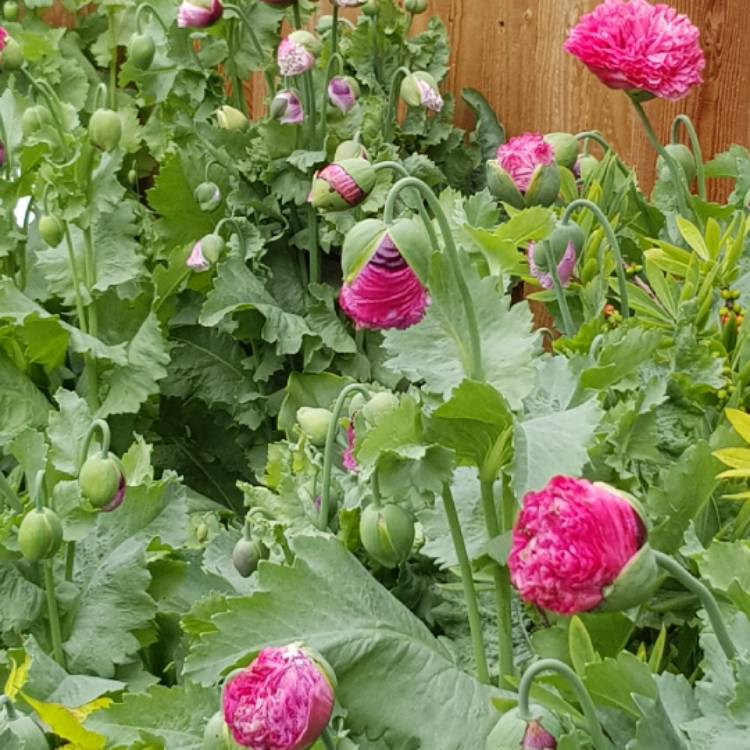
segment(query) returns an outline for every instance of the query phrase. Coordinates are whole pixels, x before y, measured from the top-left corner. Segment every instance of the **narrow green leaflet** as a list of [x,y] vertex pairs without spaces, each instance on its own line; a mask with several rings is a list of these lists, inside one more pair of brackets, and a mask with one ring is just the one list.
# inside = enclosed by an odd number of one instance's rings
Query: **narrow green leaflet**
[[297,558],[291,569],[261,562],[258,593],[248,597],[228,599],[205,624],[205,631],[193,640],[185,667],[185,676],[205,684],[214,684],[232,667],[247,663],[257,651],[266,646],[304,640],[322,653],[334,668],[338,682],[337,695],[348,712],[348,722],[353,731],[374,739],[385,735],[390,746],[398,747],[410,740],[418,747],[454,750],[482,746],[498,716],[489,703],[493,692],[456,667],[448,651],[415,616],[386,591],[339,542],[327,538],[297,537],[294,542]]

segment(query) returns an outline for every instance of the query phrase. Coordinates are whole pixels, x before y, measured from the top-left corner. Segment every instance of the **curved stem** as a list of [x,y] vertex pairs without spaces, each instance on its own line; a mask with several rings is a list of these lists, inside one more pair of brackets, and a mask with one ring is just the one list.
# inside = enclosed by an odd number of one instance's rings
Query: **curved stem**
[[707,613],[715,634],[719,643],[728,659],[733,659],[737,654],[737,650],[727,629],[726,624],[714,596],[710,590],[679,563],[664,553],[655,550],[655,555],[658,565],[698,597]]
[[367,397],[369,391],[363,386],[355,382],[344,387],[339,394],[335,403],[331,419],[328,428],[325,445],[320,509],[318,519],[318,527],[322,530],[327,529],[330,510],[330,489],[333,458],[333,451],[338,423],[344,404],[349,395],[357,390]]
[[223,168],[223,166],[220,162],[215,159],[211,158],[207,163],[204,172],[204,181],[210,181],[210,173],[211,167],[215,165],[219,167]]
[[[439,245],[437,236],[432,222],[421,198],[421,195],[417,191],[417,195],[419,206],[419,213],[428,235],[430,242],[434,248],[438,248]],[[374,165],[375,172],[385,169],[390,169],[396,172],[403,177],[410,177],[410,174],[402,164],[394,161],[383,161]]]
[[217,235],[219,235],[222,228],[225,224],[229,224],[234,228],[234,232],[237,236],[241,254],[244,261],[247,251],[246,239],[241,229],[240,225],[234,217],[226,217],[219,221],[214,230]]
[[319,283],[321,279],[320,256],[320,250],[318,240],[317,213],[311,203],[307,205],[308,220],[308,233],[310,249],[309,283]]
[[[502,688],[506,676],[512,676],[514,672],[514,661],[512,637],[512,619],[511,602],[512,598],[508,568],[493,560],[492,571],[495,588],[495,593],[497,616],[499,663],[499,684]],[[496,539],[501,533],[500,523],[493,492],[494,481],[480,478],[481,496],[483,512],[488,540]]]
[[450,486],[446,483],[443,489],[443,502],[453,544],[458,560],[464,595],[466,603],[475,664],[479,681],[485,684],[490,684],[490,677],[488,669],[484,640],[482,635],[481,620],[470,560],[466,548],[465,541]]
[[396,109],[398,98],[398,92],[402,82],[405,77],[412,73],[408,68],[402,66],[397,69],[392,80],[389,95],[383,126],[384,139],[389,142],[392,138],[393,129],[392,127],[396,119],[397,113]]
[[101,437],[101,445],[100,454],[101,458],[106,458],[110,449],[110,430],[107,422],[101,419],[97,419],[91,425],[85,436],[81,452],[79,458],[79,469],[85,461],[87,457],[92,439],[97,429],[100,433]]
[[587,208],[594,214],[605,232],[611,250],[615,256],[619,290],[621,301],[621,313],[624,319],[630,315],[627,287],[627,283],[623,260],[615,234],[605,214],[596,204],[586,199],[576,199],[568,205],[562,219],[562,224],[567,224],[573,212],[579,208]]
[[553,255],[551,248],[545,244],[545,253],[548,272],[551,278],[556,299],[562,316],[563,330],[564,335],[569,336],[573,335],[575,328],[568,305],[565,291],[560,280],[557,266],[557,262]]
[[320,142],[325,144],[327,121],[328,97],[328,86],[333,76],[333,71],[334,67],[338,67],[339,71],[343,72],[344,66],[343,59],[340,54],[334,52],[328,62],[326,69],[325,80],[325,84],[321,99],[321,127]]
[[334,1],[332,12],[331,46],[331,53],[332,57],[337,54],[338,38],[339,10],[338,4]]
[[679,114],[675,118],[672,124],[671,137],[672,143],[678,143],[678,134],[680,125],[683,126],[688,135],[696,165],[696,172],[697,188],[699,197],[704,200],[706,199],[706,189],[704,165],[702,151],[699,138],[692,120],[685,114]]
[[587,722],[592,742],[596,750],[612,750],[612,745],[604,735],[591,698],[577,674],[566,664],[556,659],[543,659],[534,663],[527,668],[522,677],[519,688],[519,712],[522,719],[529,720],[533,718],[530,714],[529,707],[530,690],[534,679],[538,674],[544,671],[554,671],[563,676],[575,692]]
[[[91,226],[90,223],[83,231],[84,241],[85,279],[90,301],[87,308],[88,314],[88,333],[94,337],[98,336],[98,317],[93,289],[96,278],[95,259]],[[88,377],[89,402],[94,408],[98,408],[98,374],[96,361],[92,356],[89,360]]]
[[605,152],[608,151],[613,150],[611,145],[606,140],[598,131],[583,131],[576,134],[575,138],[580,141],[584,141],[585,146],[589,141],[593,141],[600,145]]
[[70,159],[70,153],[66,139],[66,130],[63,124],[62,110],[59,99],[50,85],[44,80],[37,81],[23,68],[20,70],[25,74],[31,85],[42,97],[46,103],[58,132],[65,160]]
[[[231,4],[224,4],[224,11],[229,10],[234,12],[241,20],[247,30],[260,61],[262,63],[266,56],[259,39],[250,21],[246,15],[237,5]],[[275,84],[273,76],[265,65],[263,69],[267,88],[267,97],[272,96],[275,88]],[[297,2],[294,7],[297,8]]]
[[145,11],[149,11],[151,15],[158,23],[164,32],[165,36],[169,35],[169,30],[161,17],[154,7],[154,6],[146,2],[139,4],[136,12],[135,21],[136,28],[139,33],[143,33],[143,16]]
[[640,101],[630,95],[629,97],[642,124],[649,140],[652,146],[661,157],[667,165],[677,188],[676,193],[679,211],[684,217],[688,212],[688,208],[686,200],[686,196],[690,195],[689,187],[687,186],[684,173],[674,158],[665,150],[663,145],[657,136]]
[[413,177],[408,177],[398,181],[390,190],[385,204],[384,219],[387,224],[392,223],[394,214],[396,198],[403,189],[414,187],[420,191],[436,219],[439,225],[444,242],[446,254],[463,302],[469,331],[471,361],[469,365],[464,364],[467,376],[478,381],[483,381],[484,377],[481,344],[476,313],[467,283],[461,268],[458,253],[448,220],[436,195],[423,181]]

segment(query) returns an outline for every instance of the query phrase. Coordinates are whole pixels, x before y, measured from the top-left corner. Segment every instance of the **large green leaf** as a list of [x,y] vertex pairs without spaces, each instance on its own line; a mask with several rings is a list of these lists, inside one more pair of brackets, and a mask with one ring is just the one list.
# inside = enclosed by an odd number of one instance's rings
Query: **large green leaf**
[[492,691],[456,667],[449,652],[413,614],[384,589],[338,541],[319,537],[297,537],[293,543],[298,556],[292,568],[261,562],[259,574],[259,592],[251,596],[225,600],[211,618],[204,609],[204,632],[193,641],[185,667],[186,676],[207,685],[217,682],[230,668],[248,663],[261,648],[302,640],[321,651],[335,670],[338,682],[337,696],[348,715],[348,723],[354,732],[373,738],[384,738],[393,747],[403,747],[410,739],[416,747],[456,750],[481,747],[498,717],[490,705]]
[[3,417],[0,421],[0,445],[5,444],[17,434],[28,427],[42,426],[46,423],[49,406],[48,402],[28,377],[21,372],[4,352],[0,349],[0,413]]

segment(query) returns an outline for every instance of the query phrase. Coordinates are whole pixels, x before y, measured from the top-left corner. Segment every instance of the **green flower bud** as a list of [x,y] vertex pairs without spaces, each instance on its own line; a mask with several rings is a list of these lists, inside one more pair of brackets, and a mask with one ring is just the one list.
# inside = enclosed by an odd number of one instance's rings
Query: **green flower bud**
[[93,113],[89,121],[89,138],[93,144],[104,151],[109,152],[116,148],[120,142],[122,134],[122,125],[119,116],[112,110],[104,108],[100,108]]
[[212,212],[221,204],[221,193],[219,187],[214,183],[210,181],[199,183],[194,192],[194,197],[201,210],[205,212]]
[[516,208],[521,209],[525,207],[524,197],[517,187],[511,176],[499,163],[497,159],[491,159],[486,162],[486,175],[487,187],[494,196],[500,200]]
[[364,406],[366,404],[367,400],[361,392],[358,392],[350,399],[348,409],[348,415],[351,420],[356,413],[360,411]]
[[389,391],[385,391],[374,394],[362,409],[362,414],[370,426],[373,426],[384,416],[398,408],[400,403],[398,397]]
[[55,512],[48,508],[44,508],[41,510],[33,509],[26,514],[21,523],[18,533],[18,545],[23,557],[30,561],[34,562],[52,557],[60,546],[63,533],[61,521]]
[[21,68],[24,61],[23,53],[19,44],[11,36],[6,39],[4,50],[0,54],[0,60],[4,71],[13,71]]
[[6,20],[11,21],[15,21],[18,16],[18,4],[13,0],[7,0],[3,5],[3,15]]
[[129,40],[128,49],[128,58],[137,69],[144,71],[149,69],[153,62],[156,50],[154,41],[150,36],[140,33],[134,33]]
[[330,164],[315,174],[309,198],[310,203],[316,208],[326,210],[343,210],[360,204],[373,189],[376,179],[376,173],[371,163],[361,158],[343,160]]
[[130,185],[135,186],[138,181],[138,174],[136,168],[131,168],[128,172],[127,178]]
[[48,109],[42,105],[36,105],[28,108],[23,112],[21,123],[23,136],[27,138],[30,137],[43,127],[52,123],[51,115]]
[[318,20],[316,26],[316,30],[318,34],[323,35],[327,33],[332,30],[333,24],[333,16],[328,14],[320,16]]
[[404,77],[400,90],[400,96],[407,105],[414,107],[423,107],[438,112],[443,108],[443,100],[439,92],[438,85],[433,76],[425,71],[418,71]]
[[125,494],[126,486],[123,470],[119,460],[111,453],[104,457],[99,453],[95,453],[86,460],[80,470],[78,480],[79,486],[82,496],[88,500],[93,507],[107,511],[114,510],[121,504]]
[[62,223],[57,217],[50,215],[44,215],[39,219],[38,226],[39,233],[43,241],[50,247],[58,247],[64,236],[64,227]]
[[589,178],[600,163],[599,159],[591,155],[580,155],[576,163],[580,178],[584,181],[588,180]]
[[233,550],[232,557],[233,564],[238,573],[243,577],[249,577],[257,568],[260,560],[268,558],[268,549],[261,543],[252,539],[242,538],[236,544]]
[[334,154],[334,162],[338,162],[351,159],[361,159],[368,160],[368,154],[364,146],[356,140],[348,140],[342,142],[337,148]]
[[325,445],[328,429],[333,416],[331,411],[324,408],[300,407],[297,412],[296,417],[298,423],[302,431],[310,440],[316,446],[321,447]]
[[378,14],[379,10],[379,4],[378,0],[368,0],[362,7],[362,13],[368,17],[372,17]]
[[[529,747],[522,744],[527,733],[529,722],[521,717],[518,708],[513,708],[503,714],[488,736],[485,746],[486,750],[502,750]],[[556,717],[544,707],[532,704],[531,709],[536,721],[544,724],[545,728],[554,735],[562,735],[562,728]]]
[[382,507],[368,506],[362,513],[359,529],[363,547],[374,560],[384,567],[393,568],[404,562],[409,556],[413,545],[415,533],[414,522],[410,513],[395,504],[388,504]]
[[534,261],[539,269],[544,272],[548,271],[547,254],[547,249],[551,250],[555,263],[559,263],[565,254],[569,243],[573,244],[577,256],[579,256],[585,241],[583,232],[579,225],[572,221],[565,224],[558,220],[552,233],[545,239],[535,244],[534,249]]
[[[666,152],[675,159],[685,174],[686,178],[689,183],[695,178],[696,172],[696,163],[692,151],[686,146],[682,144],[669,144],[664,147]],[[668,179],[670,175],[669,168],[663,158],[659,157],[657,161],[657,168],[662,179]]]
[[553,147],[556,162],[560,165],[564,166],[569,169],[572,169],[578,157],[579,151],[579,143],[575,136],[569,133],[559,132],[545,134],[544,140]]
[[426,0],[405,0],[404,5],[405,10],[413,14],[420,14],[425,12],[428,4]]
[[547,165],[537,167],[528,189],[525,194],[524,198],[526,206],[549,206],[556,200],[559,194],[561,182],[558,164],[554,163]]
[[216,111],[217,122],[220,128],[227,130],[243,131],[248,128],[249,122],[246,116],[240,110],[225,104]]

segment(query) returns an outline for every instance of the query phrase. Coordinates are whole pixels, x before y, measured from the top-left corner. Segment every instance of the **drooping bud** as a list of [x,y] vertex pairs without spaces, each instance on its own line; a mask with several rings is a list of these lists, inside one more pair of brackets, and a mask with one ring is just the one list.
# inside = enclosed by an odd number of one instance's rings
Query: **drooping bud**
[[424,71],[417,71],[405,77],[401,85],[400,94],[405,103],[414,107],[423,107],[435,112],[440,112],[445,104],[439,91],[437,83],[432,75]]
[[0,63],[4,71],[12,71],[20,69],[24,62],[24,57],[22,49],[16,40],[11,37],[7,37],[0,53]]
[[[554,733],[562,733],[562,729],[557,718],[546,709],[541,706],[532,704],[530,708],[536,718],[529,721],[521,717],[518,707],[505,712],[492,730],[486,742],[486,749],[504,748],[518,748],[522,750],[532,748],[556,748],[551,742],[555,742]],[[542,719],[545,726],[551,728],[551,734],[542,726]],[[537,744],[523,744],[527,742],[536,742]]]
[[379,11],[379,0],[365,0],[362,10],[363,14],[369,17],[373,17],[377,15]]
[[26,109],[23,114],[21,121],[22,132],[25,138],[30,137],[43,127],[52,123],[51,115],[48,109],[42,105],[35,105]]
[[325,445],[328,429],[333,416],[331,411],[325,408],[301,407],[297,411],[296,418],[301,430],[310,440],[316,446],[321,447]]
[[557,744],[555,737],[546,731],[539,720],[530,720],[527,725],[522,741],[521,746],[522,750],[556,750]]
[[384,416],[398,408],[400,403],[398,397],[389,391],[383,391],[373,395],[369,400],[362,408],[362,414],[369,425],[373,426]]
[[426,0],[405,0],[404,5],[405,10],[413,14],[420,14],[425,12],[428,4]]
[[95,453],[86,460],[80,470],[78,480],[79,488],[83,497],[87,499],[94,508],[107,512],[115,511],[124,501],[127,485],[122,465],[117,457],[111,453],[105,456]]
[[295,93],[289,90],[281,90],[275,96],[271,103],[269,110],[271,117],[278,120],[283,124],[301,124],[304,120],[304,111],[301,102]]
[[347,209],[360,204],[367,196],[374,187],[376,176],[373,166],[367,161],[363,159],[347,159],[327,166],[315,174],[309,198],[310,203],[317,208],[334,211]]
[[12,22],[16,20],[18,16],[18,3],[14,0],[7,0],[3,5],[3,15],[5,19]]
[[573,168],[574,175],[585,182],[591,175],[601,162],[594,155],[585,155],[581,154],[578,158]]
[[277,51],[277,62],[281,76],[295,76],[303,74],[314,67],[317,55],[321,52],[321,44],[318,38],[306,30],[297,30],[282,40]]
[[122,125],[119,117],[115,111],[104,108],[99,108],[92,115],[89,122],[89,138],[93,144],[104,151],[109,152],[113,150],[120,142],[122,134]]
[[204,28],[210,26],[220,19],[223,13],[223,6],[220,0],[182,0],[178,10],[177,23],[178,27],[183,28]]
[[360,7],[364,5],[368,0],[332,0],[332,2],[340,7],[349,8],[356,7]]
[[361,410],[367,402],[367,400],[363,393],[358,392],[349,400],[348,411],[348,415],[350,419],[353,419],[357,412]]
[[268,557],[268,550],[263,544],[256,540],[243,537],[234,545],[232,556],[232,561],[235,568],[241,577],[249,577],[257,568],[260,561]]
[[579,142],[573,134],[562,132],[555,132],[544,135],[544,141],[552,146],[555,160],[558,164],[567,168],[572,169],[578,157],[579,149]]
[[222,197],[219,187],[214,183],[210,181],[204,181],[197,186],[194,191],[194,198],[199,205],[200,209],[205,212],[212,212],[220,205]]
[[362,513],[359,529],[363,547],[374,560],[384,567],[393,568],[406,561],[412,549],[415,533],[414,521],[410,513],[395,504],[389,503],[380,508],[370,504]]
[[61,545],[63,532],[61,521],[56,513],[47,507],[40,510],[33,509],[28,512],[23,519],[19,528],[17,541],[20,550],[25,559],[34,562],[52,557]]
[[154,59],[156,49],[154,41],[149,35],[141,33],[134,33],[131,37],[128,44],[128,58],[137,69],[144,71],[150,68]]
[[583,230],[573,221],[567,223],[557,222],[556,226],[552,233],[542,241],[529,243],[527,254],[530,272],[539,282],[543,289],[553,289],[553,282],[549,270],[548,253],[556,265],[559,280],[563,286],[567,286],[572,276],[577,258],[583,247],[585,240]]
[[[669,144],[665,146],[665,151],[676,161],[683,171],[688,183],[692,182],[696,174],[696,162],[693,153],[688,147],[683,144]],[[661,156],[657,159],[657,167],[658,173],[662,179],[668,179],[672,176],[669,167]]]
[[337,148],[334,154],[333,162],[339,162],[348,159],[353,159],[357,158],[369,160],[369,156],[367,151],[363,145],[359,142],[354,140],[348,140],[342,142]]
[[354,78],[347,76],[338,76],[332,78],[328,86],[328,95],[331,103],[341,111],[347,113],[353,108],[360,93],[359,85]]
[[207,234],[194,245],[190,255],[186,261],[186,265],[192,270],[198,272],[207,271],[219,258],[225,247],[224,241],[219,235],[213,234]]
[[229,105],[224,105],[216,111],[217,122],[220,128],[227,130],[243,131],[246,130],[249,124],[247,117],[239,110]]
[[50,247],[57,247],[63,239],[64,233],[64,228],[62,223],[57,217],[50,215],[44,215],[39,219],[38,228],[39,234],[43,241]]

